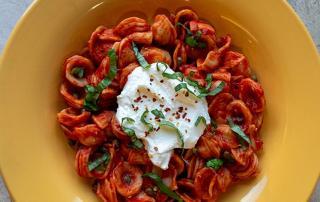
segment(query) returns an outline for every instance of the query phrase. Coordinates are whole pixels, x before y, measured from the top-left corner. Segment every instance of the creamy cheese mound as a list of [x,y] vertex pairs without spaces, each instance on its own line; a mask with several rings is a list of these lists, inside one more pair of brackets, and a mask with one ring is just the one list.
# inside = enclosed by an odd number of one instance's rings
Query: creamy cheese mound
[[[199,98],[194,96],[200,94],[193,86],[187,85],[189,89],[196,94],[189,93],[186,89],[182,89],[176,92],[175,87],[184,82],[177,79],[171,79],[167,78],[162,75],[164,71],[170,74],[175,72],[168,66],[161,63],[153,63],[148,70],[138,66],[128,77],[128,80],[121,93],[117,98],[118,106],[116,114],[117,119],[121,123],[123,118],[128,117],[136,121],[127,126],[135,131],[136,136],[143,141],[145,148],[152,163],[162,169],[167,169],[172,153],[175,148],[182,148],[181,141],[176,130],[166,126],[159,127],[159,123],[163,120],[173,123],[183,136],[184,148],[189,149],[193,148],[202,134],[205,128],[205,124],[201,122],[195,127],[196,120],[201,116],[205,118],[206,124],[210,124],[210,118],[208,112],[208,106],[205,98]],[[147,110],[149,111],[145,119],[149,123],[153,125],[154,131],[148,132],[147,126],[140,121],[142,114]],[[160,110],[166,118],[156,118],[156,116],[150,112],[155,109]]]

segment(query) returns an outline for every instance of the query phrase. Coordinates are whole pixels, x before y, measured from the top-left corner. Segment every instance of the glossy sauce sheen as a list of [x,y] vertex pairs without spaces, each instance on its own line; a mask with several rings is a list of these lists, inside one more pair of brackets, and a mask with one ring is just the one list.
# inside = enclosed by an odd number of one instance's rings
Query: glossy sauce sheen
[[[210,121],[207,102],[204,98],[199,98],[187,92],[184,88],[176,93],[174,87],[182,82],[175,79],[169,79],[162,76],[162,71],[171,74],[175,72],[170,68],[166,68],[162,63],[153,63],[148,71],[139,66],[128,76],[128,80],[124,88],[118,98],[118,107],[116,116],[120,124],[123,117],[130,117],[136,121],[131,127],[135,132],[137,137],[143,140],[150,159],[153,164],[163,169],[167,169],[174,148],[181,148],[181,144],[176,131],[170,128],[164,127],[159,128],[159,121],[156,121],[156,117],[151,112],[151,110],[157,109],[162,111],[166,120],[172,122],[180,131],[183,136],[184,148],[189,149],[193,148],[204,131],[205,125],[201,122],[196,128],[195,123],[199,116],[204,116],[208,125]],[[156,130],[149,133],[147,127],[139,119],[146,109],[149,111],[146,121],[150,122]],[[193,89],[195,93],[199,93],[193,87],[188,85],[188,89]]]

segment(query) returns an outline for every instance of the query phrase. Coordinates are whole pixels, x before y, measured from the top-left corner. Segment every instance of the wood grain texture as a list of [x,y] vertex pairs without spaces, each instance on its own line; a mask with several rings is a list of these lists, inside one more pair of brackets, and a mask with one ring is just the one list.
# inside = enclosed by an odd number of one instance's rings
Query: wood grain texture
[[[0,54],[13,28],[17,21],[33,0],[0,0]],[[305,24],[313,38],[314,41],[319,51],[320,51],[320,0],[287,0],[298,14]],[[2,178],[0,176],[0,202],[11,202],[8,193],[4,185]],[[310,202],[320,202],[320,184],[319,182],[315,189],[314,194],[310,197]]]

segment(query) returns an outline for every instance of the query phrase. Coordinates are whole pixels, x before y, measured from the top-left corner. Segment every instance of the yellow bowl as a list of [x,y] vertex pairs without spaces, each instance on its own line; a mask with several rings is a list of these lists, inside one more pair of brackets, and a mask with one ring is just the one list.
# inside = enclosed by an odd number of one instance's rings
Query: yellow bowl
[[58,92],[60,78],[61,66],[65,58],[83,47],[94,29],[100,24],[113,25],[123,18],[129,16],[141,16],[151,20],[154,14],[164,9],[172,11],[186,6],[194,9],[201,17],[210,21],[220,33],[230,33],[233,38],[233,43],[247,55],[265,90],[267,106],[263,128],[261,134],[265,142],[263,152],[260,156],[261,172],[259,178],[236,185],[223,195],[220,201],[244,201],[257,198],[261,201],[282,201],[298,202],[307,200],[319,175],[320,165],[319,157],[320,151],[319,143],[320,139],[318,125],[320,121],[319,115],[320,64],[319,57],[310,37],[297,17],[285,1],[275,0],[261,1],[191,0],[187,1],[179,0],[134,0],[60,0],[50,1],[38,0],[31,7],[16,27],[4,51],[1,63],[0,76],[1,109],[0,122],[0,163],[3,176],[14,199],[18,201],[94,201],[95,197],[88,183],[76,175],[74,168],[74,155],[56,122],[56,112],[62,109],[63,104]]

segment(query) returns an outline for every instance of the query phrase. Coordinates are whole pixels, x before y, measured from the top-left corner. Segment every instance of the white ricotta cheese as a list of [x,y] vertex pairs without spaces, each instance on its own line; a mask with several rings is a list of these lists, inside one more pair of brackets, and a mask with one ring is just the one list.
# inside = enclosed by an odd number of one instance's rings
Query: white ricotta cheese
[[[195,123],[199,116],[203,116],[209,125],[210,119],[208,112],[208,106],[205,98],[199,98],[183,89],[176,92],[175,87],[184,82],[177,79],[170,79],[163,77],[162,73],[165,72],[170,74],[175,73],[171,68],[161,63],[153,63],[150,68],[146,70],[141,67],[137,67],[128,77],[128,80],[121,93],[117,98],[118,106],[116,114],[117,119],[121,124],[122,118],[129,117],[135,121],[132,125],[128,126],[135,131],[137,138],[141,139],[144,143],[145,149],[147,150],[149,157],[153,164],[163,169],[167,169],[172,153],[175,148],[182,148],[181,142],[176,131],[169,127],[159,127],[159,123],[163,120],[173,123],[179,130],[182,135],[184,144],[184,148],[189,149],[194,147],[205,129],[205,125],[201,122],[196,128]],[[141,116],[147,110],[149,111],[145,120],[153,125],[154,130],[148,133],[148,128],[140,120]],[[166,119],[158,118],[150,112],[155,109],[160,110]],[[191,86],[187,85],[196,95],[198,91]]]

